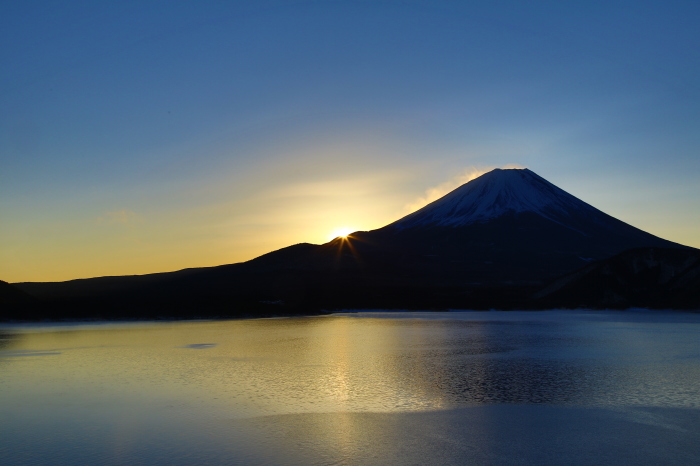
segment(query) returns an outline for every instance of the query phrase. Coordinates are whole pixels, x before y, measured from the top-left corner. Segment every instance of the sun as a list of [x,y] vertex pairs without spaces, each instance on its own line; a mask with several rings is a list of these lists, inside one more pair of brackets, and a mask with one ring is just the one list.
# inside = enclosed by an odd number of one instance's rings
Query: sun
[[354,231],[356,231],[351,228],[345,227],[341,227],[343,228],[338,228],[333,231],[330,236],[329,239],[334,239],[338,237],[345,238],[351,233]]

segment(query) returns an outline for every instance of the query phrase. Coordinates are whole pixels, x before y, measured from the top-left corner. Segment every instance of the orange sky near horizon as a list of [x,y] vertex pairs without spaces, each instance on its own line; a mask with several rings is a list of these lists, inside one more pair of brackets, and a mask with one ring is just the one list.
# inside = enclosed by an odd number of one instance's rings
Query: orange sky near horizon
[[[319,179],[303,183],[269,184],[244,199],[158,212],[145,208],[133,210],[126,208],[98,213],[94,210],[80,211],[78,205],[70,218],[52,218],[43,225],[17,226],[15,238],[10,238],[15,247],[1,251],[0,279],[10,282],[37,281],[56,281],[114,275],[133,275],[177,270],[190,267],[214,266],[245,261],[274,250],[301,242],[321,244],[343,234],[382,227],[419,208],[494,167],[472,167],[449,179],[417,192],[410,192],[419,175],[391,170],[371,176],[360,173],[334,180]],[[609,199],[618,199],[619,203],[609,202],[607,213],[624,207],[637,218],[619,216],[621,220],[670,240],[698,247],[697,228],[690,224],[685,229],[658,221],[671,213],[673,205],[663,212],[650,215],[642,202],[634,206],[627,197],[610,195]],[[549,179],[555,184],[599,208],[579,193],[571,192],[565,184]]]

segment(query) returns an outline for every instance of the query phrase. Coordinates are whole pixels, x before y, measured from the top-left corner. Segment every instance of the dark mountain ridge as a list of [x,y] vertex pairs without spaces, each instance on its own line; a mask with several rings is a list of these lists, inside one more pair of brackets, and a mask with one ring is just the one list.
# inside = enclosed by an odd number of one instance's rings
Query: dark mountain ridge
[[36,298],[32,297],[27,293],[8,283],[0,280],[0,306],[5,305],[21,305],[36,302]]
[[622,309],[633,307],[641,307],[661,309],[700,309],[700,251],[671,248],[639,248],[626,251],[608,259],[596,262],[555,280],[532,296],[540,307],[585,307]]
[[106,309],[114,315],[176,313],[181,315],[228,316],[251,312],[255,314],[305,313],[323,309],[346,308],[519,308],[546,301],[529,299],[531,295],[554,279],[597,261],[606,259],[629,249],[642,247],[692,249],[654,236],[607,215],[555,186],[529,170],[504,170],[496,169],[467,183],[427,206],[380,229],[352,234],[321,245],[302,243],[278,250],[243,263],[149,275],[85,279],[54,283],[17,283],[17,288],[62,308]]

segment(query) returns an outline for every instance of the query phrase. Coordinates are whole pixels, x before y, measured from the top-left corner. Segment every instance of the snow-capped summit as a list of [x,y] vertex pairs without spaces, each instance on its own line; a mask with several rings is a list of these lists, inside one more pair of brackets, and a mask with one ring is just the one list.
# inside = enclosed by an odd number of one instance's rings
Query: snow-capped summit
[[393,223],[392,226],[401,229],[425,226],[462,226],[491,220],[507,214],[530,212],[559,223],[569,217],[572,211],[594,214],[598,210],[552,184],[528,169],[495,169],[461,186],[448,194],[417,211]]

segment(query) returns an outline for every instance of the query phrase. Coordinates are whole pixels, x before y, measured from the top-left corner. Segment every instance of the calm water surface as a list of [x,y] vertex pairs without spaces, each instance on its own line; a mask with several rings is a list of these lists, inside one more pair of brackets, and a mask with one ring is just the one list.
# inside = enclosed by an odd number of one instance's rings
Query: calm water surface
[[0,332],[0,464],[638,464],[700,464],[700,314],[645,312],[490,312],[446,313],[358,313],[317,317],[208,322],[92,324],[5,325]]

